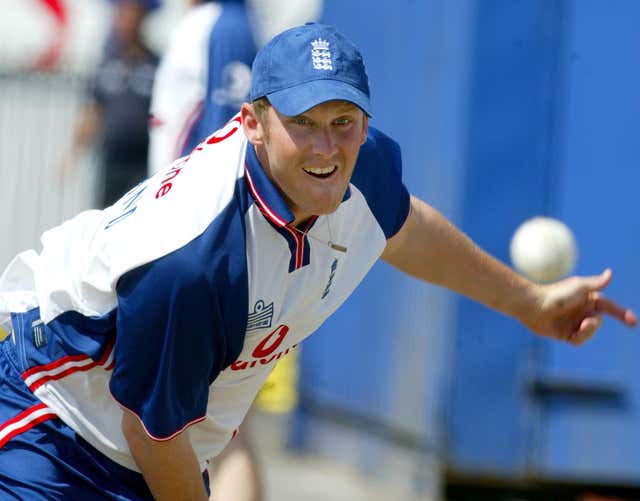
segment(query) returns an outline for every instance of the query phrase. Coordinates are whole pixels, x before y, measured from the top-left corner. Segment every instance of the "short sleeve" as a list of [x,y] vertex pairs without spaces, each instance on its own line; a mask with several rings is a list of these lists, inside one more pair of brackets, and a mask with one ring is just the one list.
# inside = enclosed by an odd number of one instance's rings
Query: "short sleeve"
[[227,349],[225,339],[222,312],[209,278],[197,270],[190,270],[181,253],[175,253],[126,273],[120,279],[117,286],[118,304],[116,321],[115,366],[110,383],[111,393],[120,404],[132,411],[140,418],[150,436],[158,440],[169,439],[189,425],[204,419],[207,409],[209,386],[222,369]]
[[363,194],[371,210],[383,231],[386,238],[390,238],[398,232],[408,217],[410,204],[410,199],[408,191],[402,181],[402,166],[401,151],[399,145],[386,135],[370,126],[367,141],[361,148],[351,181]]

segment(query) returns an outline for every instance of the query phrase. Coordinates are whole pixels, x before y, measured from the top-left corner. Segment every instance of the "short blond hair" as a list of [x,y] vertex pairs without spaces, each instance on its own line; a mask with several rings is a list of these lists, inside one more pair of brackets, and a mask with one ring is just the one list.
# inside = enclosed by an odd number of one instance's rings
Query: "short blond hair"
[[258,119],[263,127],[267,126],[266,125],[267,119],[267,114],[268,110],[271,105],[267,97],[264,96],[253,101],[252,105]]

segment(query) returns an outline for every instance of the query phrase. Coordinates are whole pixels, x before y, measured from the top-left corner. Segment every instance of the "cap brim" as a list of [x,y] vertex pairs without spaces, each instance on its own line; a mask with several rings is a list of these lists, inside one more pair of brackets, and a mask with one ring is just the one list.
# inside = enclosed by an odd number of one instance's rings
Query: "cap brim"
[[276,109],[280,113],[287,116],[294,116],[299,115],[316,106],[325,102],[339,100],[350,102],[362,109],[367,115],[371,117],[370,102],[369,98],[365,93],[348,83],[336,80],[322,79],[306,82],[299,85],[274,92],[266,95],[270,102]]

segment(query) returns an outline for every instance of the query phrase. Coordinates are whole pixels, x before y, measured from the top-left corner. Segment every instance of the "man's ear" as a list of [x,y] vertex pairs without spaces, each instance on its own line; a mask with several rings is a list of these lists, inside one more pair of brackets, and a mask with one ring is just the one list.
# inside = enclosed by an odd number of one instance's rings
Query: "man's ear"
[[243,125],[244,132],[249,141],[255,146],[263,146],[265,139],[265,132],[257,116],[252,104],[246,102],[242,104],[241,111],[242,127]]
[[362,145],[367,141],[368,131],[368,125],[369,117],[363,112],[364,117],[363,118],[363,124],[361,140],[361,145]]

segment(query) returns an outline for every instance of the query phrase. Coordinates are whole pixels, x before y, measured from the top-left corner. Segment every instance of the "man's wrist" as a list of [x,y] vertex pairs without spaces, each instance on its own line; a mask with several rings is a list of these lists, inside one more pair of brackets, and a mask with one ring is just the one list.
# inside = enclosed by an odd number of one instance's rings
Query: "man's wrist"
[[513,294],[512,298],[511,315],[516,319],[529,328],[536,324],[535,320],[539,317],[544,297],[544,290],[542,285],[531,281],[518,275],[517,293]]

